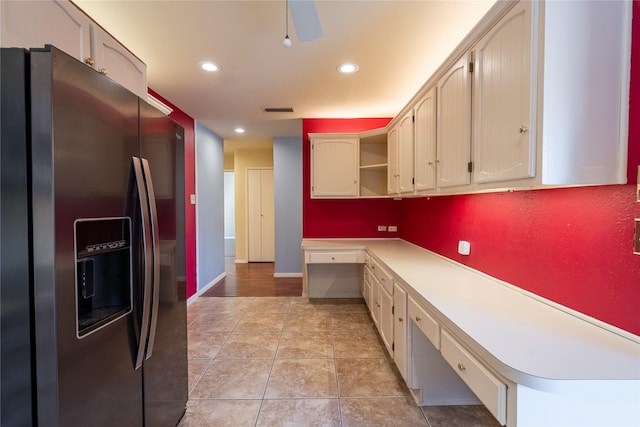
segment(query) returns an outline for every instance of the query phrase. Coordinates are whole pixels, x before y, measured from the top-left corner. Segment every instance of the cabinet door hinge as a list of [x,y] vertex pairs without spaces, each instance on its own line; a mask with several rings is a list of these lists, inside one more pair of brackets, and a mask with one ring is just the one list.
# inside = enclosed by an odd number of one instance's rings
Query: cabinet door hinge
[[412,122],[415,123],[415,115],[412,115]]
[[395,307],[393,305],[392,307],[391,314],[394,315],[395,313],[395,309],[394,311]]
[[412,178],[412,184],[415,185],[415,178]]
[[469,73],[473,73],[474,71],[474,64],[475,63],[471,62],[469,64]]
[[473,162],[469,162],[468,165],[468,172],[471,173],[473,172]]
[[392,351],[395,351],[395,343],[392,343]]

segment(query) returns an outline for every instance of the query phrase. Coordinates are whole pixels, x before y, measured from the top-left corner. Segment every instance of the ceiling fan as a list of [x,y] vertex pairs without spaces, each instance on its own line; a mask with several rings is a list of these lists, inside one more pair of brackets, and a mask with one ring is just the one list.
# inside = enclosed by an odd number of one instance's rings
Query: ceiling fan
[[323,34],[315,3],[315,0],[285,0],[286,4],[286,34],[283,44],[286,48],[291,46],[291,41],[288,34],[289,11],[290,9],[291,18],[294,24],[299,41],[303,42],[312,41],[320,38]]

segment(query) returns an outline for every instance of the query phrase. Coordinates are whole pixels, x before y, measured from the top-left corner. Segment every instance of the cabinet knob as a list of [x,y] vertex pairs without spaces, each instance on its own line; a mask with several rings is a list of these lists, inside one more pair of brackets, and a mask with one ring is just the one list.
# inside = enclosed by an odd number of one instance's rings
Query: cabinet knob
[[429,167],[430,166],[433,166],[434,164],[434,162],[430,162],[432,161],[428,162]]
[[420,322],[421,321],[421,317],[417,316],[415,318],[416,322]]
[[100,74],[101,74],[105,76],[108,74],[107,70],[104,68],[102,68],[99,70]]
[[335,259],[335,257],[331,257],[331,260],[334,261]]
[[523,125],[518,128],[518,133],[521,134],[522,134],[528,131],[528,127],[525,125]]
[[399,317],[398,320],[399,322],[403,322],[403,318],[401,317]]
[[87,57],[84,62],[86,62],[84,63],[90,66],[93,66],[95,62],[91,57]]
[[465,371],[466,369],[466,368],[462,363],[458,363],[457,366],[458,370],[461,372]]

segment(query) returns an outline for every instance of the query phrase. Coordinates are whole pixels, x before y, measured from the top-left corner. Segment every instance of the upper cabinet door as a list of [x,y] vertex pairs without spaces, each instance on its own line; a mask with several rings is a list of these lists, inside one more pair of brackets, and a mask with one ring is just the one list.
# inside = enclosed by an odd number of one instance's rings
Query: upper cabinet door
[[435,88],[431,88],[423,98],[417,102],[414,112],[415,116],[415,121],[414,125],[415,129],[415,154],[414,187],[416,191],[430,190],[436,188],[436,94]]
[[471,134],[470,130],[471,120],[471,81],[469,75],[470,53],[465,53],[453,66],[452,65],[437,83],[437,150],[438,162],[437,167],[438,187],[442,188],[466,185],[470,184],[470,178],[469,165],[471,153]]
[[521,1],[496,25],[474,47],[475,67],[473,71],[474,79],[474,183],[484,183],[535,177],[535,140],[530,128],[536,124],[531,122],[531,2]]
[[398,180],[399,174],[398,151],[398,145],[399,141],[398,132],[398,127],[396,126],[390,129],[387,135],[388,163],[388,194],[393,195],[398,193]]
[[91,63],[90,34],[91,20],[73,4],[67,1],[51,0],[47,1],[0,1],[0,39],[2,47],[38,48],[48,44],[52,45],[83,62]]
[[409,111],[399,122],[398,131],[398,192],[402,194],[413,192],[414,168],[413,160],[414,156],[414,134],[413,111]]
[[311,197],[357,197],[359,185],[359,147],[357,138],[336,138],[334,139],[312,139],[311,168]]
[[144,99],[146,99],[147,91],[146,65],[98,25],[91,26],[91,37],[92,55],[95,61],[94,68],[97,70]]

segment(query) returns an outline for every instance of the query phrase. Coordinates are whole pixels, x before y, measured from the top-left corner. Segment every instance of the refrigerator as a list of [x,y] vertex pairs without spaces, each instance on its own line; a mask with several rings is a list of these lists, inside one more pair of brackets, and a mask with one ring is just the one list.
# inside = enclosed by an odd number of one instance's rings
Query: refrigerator
[[0,373],[1,384],[0,419],[1,426],[176,426],[185,412],[187,394],[186,299],[184,247],[184,185],[183,130],[165,115],[113,81],[52,46],[34,49],[2,49],[0,61],[1,192]]

